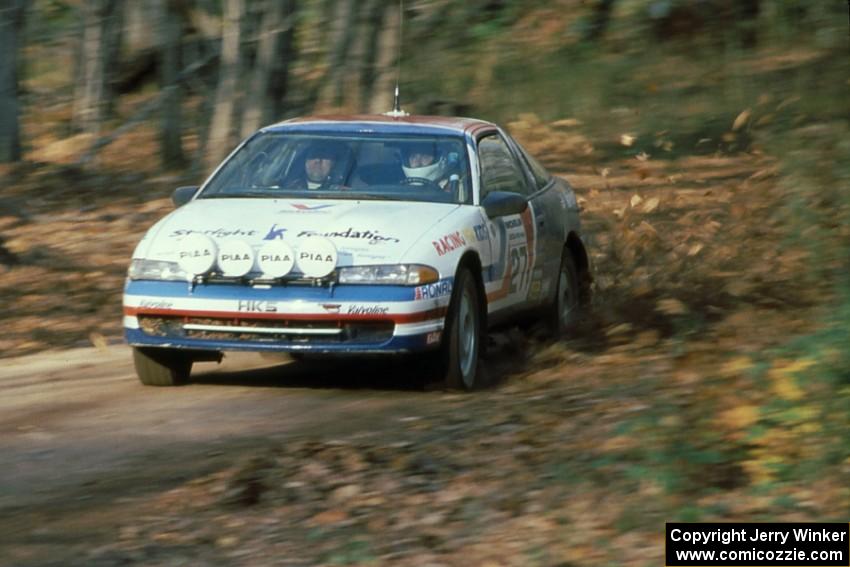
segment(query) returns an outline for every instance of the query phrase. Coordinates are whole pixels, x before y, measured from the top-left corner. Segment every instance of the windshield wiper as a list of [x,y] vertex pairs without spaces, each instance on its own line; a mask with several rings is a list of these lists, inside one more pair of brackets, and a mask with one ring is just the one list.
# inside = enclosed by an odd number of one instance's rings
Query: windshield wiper
[[387,199],[387,197],[382,195],[358,193],[338,192],[326,193],[321,197],[330,199],[351,200],[395,200],[393,199]]
[[285,198],[294,195],[293,192],[270,187],[259,190],[241,190],[237,192],[230,192],[206,194],[202,194],[199,198],[252,198],[256,197],[269,198]]

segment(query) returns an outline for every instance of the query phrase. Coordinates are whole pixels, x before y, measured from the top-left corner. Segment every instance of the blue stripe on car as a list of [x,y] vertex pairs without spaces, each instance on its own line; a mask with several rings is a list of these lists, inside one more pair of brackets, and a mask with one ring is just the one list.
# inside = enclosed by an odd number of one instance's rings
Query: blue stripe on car
[[217,284],[197,284],[190,293],[188,284],[184,282],[175,282],[136,280],[129,283],[125,290],[125,295],[177,298],[264,300],[343,301],[402,302],[414,300],[415,288],[411,286],[371,285],[337,285],[333,287],[315,287],[306,285],[274,286],[265,290],[243,285]]
[[334,353],[394,353],[417,352],[437,348],[435,344],[427,345],[427,333],[407,336],[395,336],[381,343],[316,344],[312,345],[271,343],[198,339],[191,339],[151,336],[138,329],[125,329],[125,338],[129,345],[140,347],[164,347],[180,349],[214,351],[285,352]]
[[190,294],[188,284],[183,282],[174,282],[139,280],[129,282],[125,290],[125,295],[173,298],[264,300],[340,301],[373,302],[404,302],[416,299],[416,287],[438,286],[443,283],[453,283],[454,277],[448,277],[432,284],[424,284],[420,286],[366,285],[337,285],[333,287],[316,287],[304,285],[284,286],[275,286],[265,289],[259,289],[248,286],[223,284],[200,284],[195,286]]

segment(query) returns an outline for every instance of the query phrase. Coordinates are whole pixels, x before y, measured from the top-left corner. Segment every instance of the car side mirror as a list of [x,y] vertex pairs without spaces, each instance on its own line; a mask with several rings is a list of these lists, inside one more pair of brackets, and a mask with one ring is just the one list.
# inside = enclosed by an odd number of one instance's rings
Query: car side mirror
[[525,196],[518,193],[510,192],[494,191],[487,194],[481,204],[489,218],[494,218],[509,215],[522,213],[528,208],[528,201]]
[[198,186],[183,186],[174,190],[171,197],[173,203],[176,207],[180,207],[190,201],[199,188]]

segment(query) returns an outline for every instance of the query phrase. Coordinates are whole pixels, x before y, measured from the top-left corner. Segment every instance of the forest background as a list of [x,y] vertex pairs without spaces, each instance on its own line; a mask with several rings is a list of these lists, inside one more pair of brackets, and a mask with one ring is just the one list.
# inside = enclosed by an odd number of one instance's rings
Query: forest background
[[[507,471],[522,467],[523,492],[498,492],[499,476],[488,478],[495,504],[468,512],[463,499],[419,503],[483,524],[491,513],[512,518],[479,557],[519,557],[518,564],[659,563],[658,522],[675,520],[846,520],[850,505],[850,173],[850,15],[845,1],[769,0],[408,0],[401,4],[384,0],[248,1],[238,0],[0,0],[0,323],[0,358],[120,340],[120,292],[130,251],[148,225],[170,210],[169,191],[181,184],[197,184],[237,142],[259,126],[307,113],[389,111],[397,78],[405,111],[468,115],[502,123],[550,169],[573,183],[580,197],[596,270],[594,307],[580,339],[556,345],[514,334],[501,348],[521,353],[491,397],[527,400],[512,406],[521,434],[510,446],[527,446],[534,457],[474,457],[475,440],[492,434],[491,426],[467,431],[435,453]],[[384,557],[379,538],[368,530],[353,535],[319,522],[321,528],[339,536],[320,558],[354,562]],[[503,548],[509,529],[528,536],[526,545]],[[488,406],[479,400],[462,402],[485,424]],[[573,494],[569,504],[550,508],[551,490]],[[223,476],[236,483],[245,471],[237,467]],[[186,498],[185,514],[198,514]],[[561,537],[565,523],[575,539]],[[438,466],[435,476],[455,474]]]

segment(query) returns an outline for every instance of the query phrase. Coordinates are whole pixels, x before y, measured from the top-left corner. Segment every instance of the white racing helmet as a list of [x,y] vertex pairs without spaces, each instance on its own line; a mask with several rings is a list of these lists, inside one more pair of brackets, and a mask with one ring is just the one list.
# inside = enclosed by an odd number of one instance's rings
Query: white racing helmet
[[419,167],[408,167],[403,164],[402,169],[407,177],[424,178],[435,182],[443,178],[447,167],[446,160],[442,158],[430,165]]
[[[415,142],[409,144],[403,148],[403,158],[402,168],[405,174],[408,178],[412,177],[426,179],[436,182],[445,177],[448,166],[445,156],[441,156],[439,151],[435,144],[431,142]],[[415,167],[411,166],[410,157],[417,154],[434,155],[434,160],[431,164]]]

